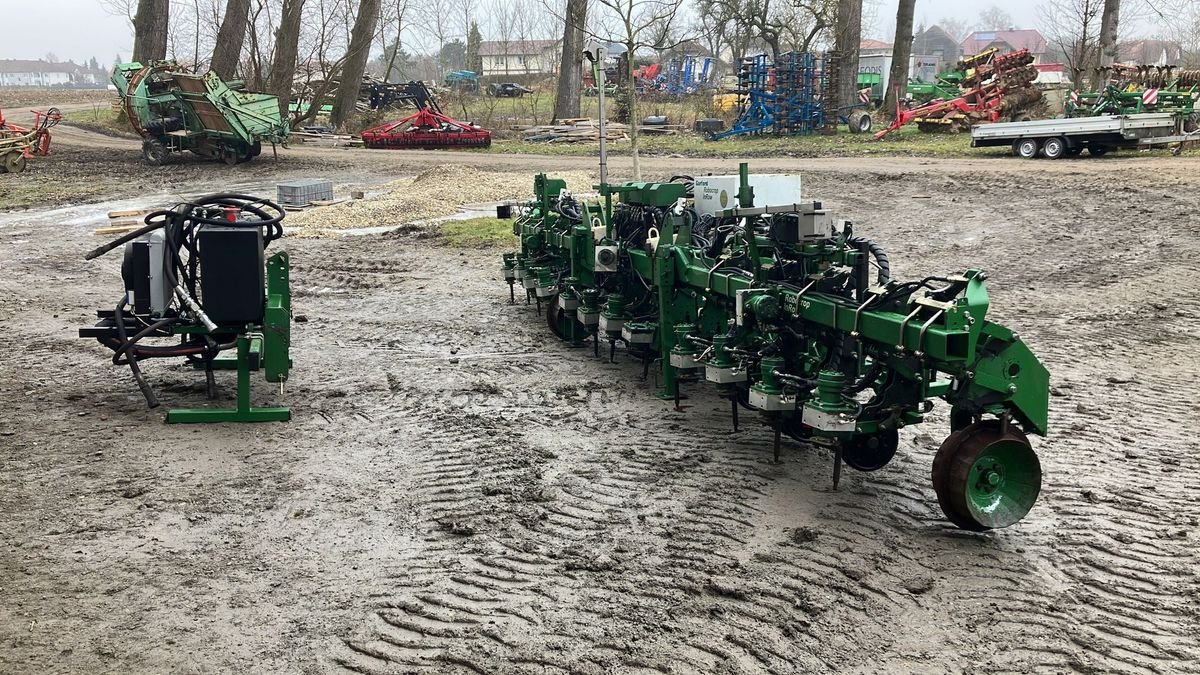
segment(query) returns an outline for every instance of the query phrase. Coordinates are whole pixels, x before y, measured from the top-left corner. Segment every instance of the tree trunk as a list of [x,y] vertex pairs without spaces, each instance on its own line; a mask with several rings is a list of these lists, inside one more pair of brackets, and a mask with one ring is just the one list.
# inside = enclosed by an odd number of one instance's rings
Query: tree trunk
[[901,96],[906,91],[909,74],[909,64],[912,50],[913,32],[913,20],[915,0],[900,0],[897,12],[895,37],[893,47],[892,62],[884,98],[884,114],[892,118],[896,115],[897,103]]
[[136,13],[133,21],[135,37],[132,60],[143,63],[166,58],[169,26],[169,0],[139,0]]
[[287,116],[297,62],[298,42],[304,0],[284,0],[279,27],[276,31],[274,51],[268,79],[269,92],[278,97],[281,114]]
[[626,83],[628,87],[629,131],[634,180],[641,181],[641,172],[638,139],[638,121],[636,86],[634,62],[633,56],[636,45],[632,43],[626,43],[627,66],[623,74],[626,78]]
[[380,7],[380,0],[361,0],[353,28],[346,58],[341,70],[340,84],[331,117],[331,125],[339,128],[354,111],[374,35]]
[[231,79],[236,75],[246,34],[251,0],[228,0],[224,16],[217,35],[210,66],[222,79]]
[[837,89],[838,99],[837,103],[838,107],[852,103],[856,96],[859,50],[861,39],[861,20],[862,0],[838,0],[835,28],[835,50],[839,56],[838,76],[839,80]]
[[581,77],[581,55],[584,39],[583,28],[586,22],[587,0],[567,0],[563,40],[554,111],[554,120],[580,117]]
[[1093,84],[1093,89],[1098,91],[1102,89],[1107,76],[1107,68],[1118,60],[1118,49],[1117,45],[1120,1],[1116,0],[1104,0],[1099,37],[1098,62],[1099,69],[1096,74],[1096,80]]

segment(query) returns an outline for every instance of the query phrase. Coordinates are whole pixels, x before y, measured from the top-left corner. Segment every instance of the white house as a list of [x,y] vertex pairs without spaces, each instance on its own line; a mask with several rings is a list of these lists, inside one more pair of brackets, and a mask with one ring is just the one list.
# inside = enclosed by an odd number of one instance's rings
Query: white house
[[80,65],[69,63],[54,63],[38,60],[23,60],[8,59],[0,61],[0,87],[42,87],[96,84],[95,76]]
[[551,74],[557,71],[559,57],[559,40],[516,40],[512,41],[480,41],[479,53],[482,63],[482,76],[546,74]]

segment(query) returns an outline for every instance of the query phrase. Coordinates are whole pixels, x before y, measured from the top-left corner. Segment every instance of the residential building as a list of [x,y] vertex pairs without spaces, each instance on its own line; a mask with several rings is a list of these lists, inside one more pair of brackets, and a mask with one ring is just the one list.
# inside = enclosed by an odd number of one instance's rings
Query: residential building
[[934,61],[933,67],[935,72],[941,72],[955,65],[961,57],[961,52],[958,40],[938,25],[934,25],[918,32],[914,37],[912,49],[913,53],[925,55]]
[[1170,41],[1147,39],[1142,39],[1118,44],[1118,59],[1119,63],[1130,65],[1152,65],[1163,66],[1168,65],[1177,66],[1182,64],[1184,60],[1182,49],[1178,43]]
[[24,60],[9,59],[0,61],[0,87],[83,87],[94,86],[97,82],[96,74],[89,71],[82,66],[71,63],[51,62],[36,60]]
[[481,41],[479,49],[482,65],[482,76],[551,74],[556,72],[559,62],[559,40],[515,40],[513,41]]
[[1047,51],[1047,41],[1039,31],[1031,29],[1023,30],[987,31],[976,31],[970,34],[960,43],[962,54],[966,56],[975,55],[992,48],[996,48],[1002,54],[1009,53],[1025,49],[1034,56],[1034,63],[1041,63]]

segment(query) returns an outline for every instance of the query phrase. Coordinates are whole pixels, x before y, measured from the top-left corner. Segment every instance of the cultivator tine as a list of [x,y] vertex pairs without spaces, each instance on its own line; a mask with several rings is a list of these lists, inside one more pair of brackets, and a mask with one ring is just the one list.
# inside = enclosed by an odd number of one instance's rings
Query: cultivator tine
[[739,431],[739,417],[737,396],[736,393],[731,398],[731,403],[733,430],[735,433]]
[[840,482],[843,461],[842,460],[842,445],[840,441],[834,443],[833,462],[833,471],[832,486],[833,490],[837,490]]
[[781,451],[781,439],[782,419],[778,418],[775,422],[774,429],[773,449],[774,461],[775,463],[779,463]]

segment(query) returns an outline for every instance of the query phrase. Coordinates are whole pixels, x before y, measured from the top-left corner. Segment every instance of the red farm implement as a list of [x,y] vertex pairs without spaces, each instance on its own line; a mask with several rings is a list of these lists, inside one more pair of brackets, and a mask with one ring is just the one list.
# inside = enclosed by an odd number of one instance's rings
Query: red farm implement
[[7,122],[0,110],[0,173],[20,173],[25,169],[27,158],[48,155],[51,139],[49,128],[55,126],[61,119],[61,115],[56,108],[50,108],[47,112],[33,111],[34,123],[32,129]]
[[993,52],[975,58],[960,86],[964,89],[959,97],[951,99],[935,99],[923,105],[908,109],[898,109],[895,120],[873,137],[877,140],[910,123],[916,123],[921,131],[960,132],[976,124],[1003,121],[1017,121],[1032,107],[1042,99],[1042,93],[1031,85],[1037,77],[1037,69],[1032,65],[1033,57],[1026,49],[998,56]]
[[443,113],[436,102],[425,90],[426,95],[418,100],[419,110],[407,117],[365,130],[360,135],[366,147],[380,149],[450,149],[454,148],[489,147],[491,143],[490,132],[474,124],[458,121]]

